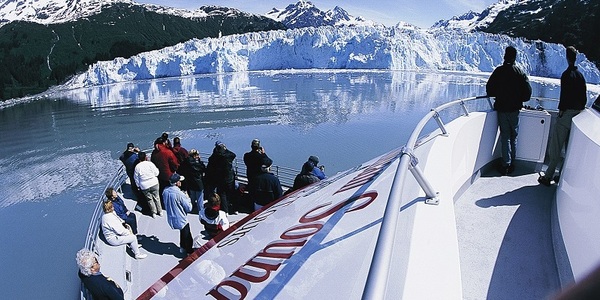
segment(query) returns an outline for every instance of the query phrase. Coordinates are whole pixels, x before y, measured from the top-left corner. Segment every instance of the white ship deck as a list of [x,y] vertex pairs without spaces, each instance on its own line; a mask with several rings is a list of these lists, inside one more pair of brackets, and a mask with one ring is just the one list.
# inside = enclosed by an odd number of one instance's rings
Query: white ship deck
[[500,177],[493,169],[483,174],[455,203],[458,236],[464,299],[545,299],[561,290],[553,248],[551,218],[556,186],[548,187],[537,184],[538,175],[533,170],[533,165],[520,162],[514,174]]
[[[545,299],[560,290],[560,285],[552,242],[551,217],[556,187],[548,187],[537,184],[537,175],[531,163],[519,162],[517,170],[509,176],[500,176],[493,170],[485,171],[483,175],[455,201],[461,272],[463,288],[463,299]],[[133,299],[140,295],[149,287],[158,281],[183,259],[184,255],[179,252],[179,232],[169,228],[164,216],[153,219],[136,211],[143,252],[148,254],[147,258],[139,261],[131,260],[131,290],[126,291]],[[199,235],[203,228],[199,222],[197,214],[193,213],[188,215],[193,236]],[[247,217],[245,213],[229,216],[232,223]],[[131,209],[136,206],[134,200],[126,199],[127,206]]]
[[[256,213],[230,216],[230,221],[239,223],[184,259],[179,252],[179,232],[168,227],[165,217],[154,219],[138,214],[139,233],[147,259],[134,260],[121,249],[96,243],[104,274],[120,274],[116,280],[123,283],[127,299],[190,298],[222,298],[301,299],[312,298],[351,299],[549,299],[595,264],[595,259],[574,269],[570,252],[580,251],[576,242],[567,243],[564,233],[573,222],[564,218],[575,199],[591,195],[589,186],[580,184],[582,177],[569,171],[588,168],[597,173],[592,163],[564,170],[559,186],[546,187],[537,183],[540,157],[518,161],[513,175],[501,176],[491,167],[499,156],[495,113],[481,112],[457,119],[443,128],[452,134],[438,130],[416,142],[410,139],[408,145],[416,145],[415,150],[398,149],[287,196]],[[192,235],[197,236],[202,230],[197,214],[189,214]],[[596,150],[597,143],[583,135],[575,135],[577,144]],[[521,149],[546,143],[523,134]],[[569,201],[556,197],[555,193],[569,195]],[[589,112],[585,112],[582,122],[594,116]],[[127,199],[127,206],[133,209],[135,202]],[[532,152],[545,154],[545,147]],[[538,112],[541,118],[548,118],[546,112]],[[396,188],[396,182],[404,183],[401,190]],[[595,161],[595,156],[589,156],[585,161]],[[123,266],[130,273],[122,275]],[[588,256],[580,255],[575,258],[582,260]],[[536,123],[547,126],[546,121]]]
[[[148,254],[148,257],[142,260],[130,259],[131,263],[131,281],[130,290],[124,290],[125,293],[131,295],[130,299],[135,299],[140,295],[149,287],[158,281],[182,261],[188,255],[180,253],[179,248],[179,231],[171,229],[168,224],[166,218],[166,212],[163,211],[163,216],[154,219],[149,216],[136,211],[138,223],[138,236],[141,237],[142,252]],[[201,238],[202,243],[208,242],[201,233],[204,229],[199,220],[197,212],[188,213],[188,220],[193,238]],[[133,211],[136,204],[134,200],[130,199],[129,184],[122,186],[125,193],[125,202],[128,208]],[[247,213],[240,212],[235,215],[228,215],[231,225],[247,216]]]

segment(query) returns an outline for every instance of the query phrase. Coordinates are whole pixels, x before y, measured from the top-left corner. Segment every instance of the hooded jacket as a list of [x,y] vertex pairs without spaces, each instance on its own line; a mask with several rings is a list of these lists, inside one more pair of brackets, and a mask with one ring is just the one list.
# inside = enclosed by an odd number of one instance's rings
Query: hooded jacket
[[209,157],[206,173],[206,178],[211,184],[216,185],[224,183],[230,183],[234,182],[233,161],[236,157],[235,153],[226,148],[218,146],[214,148],[212,155]]

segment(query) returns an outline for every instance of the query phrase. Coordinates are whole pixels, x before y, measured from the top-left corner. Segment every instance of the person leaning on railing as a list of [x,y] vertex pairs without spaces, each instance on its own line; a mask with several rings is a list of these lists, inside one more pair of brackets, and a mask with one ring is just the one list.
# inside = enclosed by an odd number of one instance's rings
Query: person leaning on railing
[[488,96],[495,97],[494,108],[497,112],[498,126],[500,130],[500,139],[502,158],[502,162],[498,165],[498,170],[501,175],[506,175],[511,173],[515,170],[516,149],[519,124],[519,113],[524,103],[530,99],[532,91],[528,78],[524,71],[515,64],[517,53],[516,49],[509,45],[505,50],[504,63],[493,71],[486,84],[486,91]]
[[[568,66],[561,76],[561,82],[560,99],[558,107],[559,111],[556,123],[550,139],[548,152],[549,156],[549,164],[544,175],[538,178],[538,182],[546,186],[550,186],[555,172],[561,157],[562,149],[568,138],[571,129],[572,119],[584,109],[587,102],[587,91],[585,78],[575,65],[577,50],[571,46],[566,48],[566,57]],[[555,183],[556,182],[558,178],[554,178]]]

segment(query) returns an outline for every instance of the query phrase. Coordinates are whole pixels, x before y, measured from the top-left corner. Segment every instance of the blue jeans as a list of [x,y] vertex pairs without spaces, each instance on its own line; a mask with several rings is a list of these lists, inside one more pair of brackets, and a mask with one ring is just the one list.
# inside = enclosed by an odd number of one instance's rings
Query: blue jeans
[[500,131],[500,140],[503,166],[507,167],[512,164],[516,156],[516,147],[519,123],[519,110],[514,112],[497,112],[498,123]]
[[196,204],[199,209],[203,204],[203,190],[201,191],[189,190],[188,192],[191,200],[193,204]]

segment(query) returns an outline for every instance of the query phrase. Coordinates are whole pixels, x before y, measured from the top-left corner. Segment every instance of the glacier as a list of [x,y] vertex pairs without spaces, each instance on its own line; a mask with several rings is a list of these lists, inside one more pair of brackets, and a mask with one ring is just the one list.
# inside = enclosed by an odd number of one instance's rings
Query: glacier
[[[391,70],[491,72],[503,62],[504,49],[511,44],[518,50],[517,64],[530,76],[558,78],[566,68],[565,47],[561,45],[479,32],[466,32],[462,30],[426,29],[400,25],[395,27],[375,26],[346,26],[338,27],[328,26],[250,33],[214,38],[194,39],[169,47],[144,53],[128,58],[117,58],[111,61],[101,61],[89,66],[88,70],[73,77],[58,89],[69,89],[96,86],[128,81],[202,74],[247,71],[305,69],[378,69]],[[599,69],[583,55],[578,54],[577,65],[589,83],[600,83]]]

